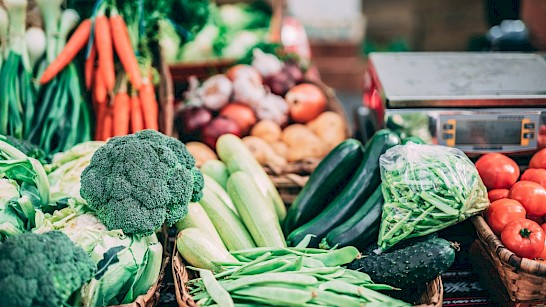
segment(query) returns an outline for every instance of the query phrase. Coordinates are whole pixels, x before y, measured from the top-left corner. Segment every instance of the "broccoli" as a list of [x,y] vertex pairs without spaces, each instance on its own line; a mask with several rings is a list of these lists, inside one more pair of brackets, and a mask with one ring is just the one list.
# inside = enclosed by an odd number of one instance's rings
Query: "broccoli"
[[94,277],[96,266],[89,255],[80,247],[76,245],[63,233],[59,231],[52,231],[43,234],[27,233],[8,238],[0,247],[0,306],[22,307],[59,306],[67,306],[71,296]]
[[35,158],[37,160],[42,164],[46,164],[49,160],[43,149],[27,140],[23,140],[16,138],[12,136],[4,136],[7,143],[13,146],[22,152],[29,157]]
[[195,160],[183,143],[174,138],[166,136],[154,130],[144,130],[134,134],[112,138],[95,152],[88,167],[82,172],[80,194],[86,200],[89,207],[96,212],[97,217],[110,229],[122,229],[124,233],[136,235],[147,235],[152,233],[166,222],[171,225],[183,218],[187,211],[187,206],[190,201],[194,202],[201,199],[204,182],[202,174],[195,166]]

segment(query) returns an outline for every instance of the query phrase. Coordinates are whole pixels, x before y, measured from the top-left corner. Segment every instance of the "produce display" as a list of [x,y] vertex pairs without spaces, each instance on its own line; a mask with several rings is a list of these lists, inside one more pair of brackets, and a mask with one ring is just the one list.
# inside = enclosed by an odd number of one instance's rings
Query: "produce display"
[[534,154],[529,163],[529,167],[522,174],[516,162],[509,157],[501,154],[485,154],[478,159],[476,166],[484,182],[488,182],[490,206],[484,214],[486,222],[500,239],[505,247],[520,257],[542,261],[546,260],[546,184],[546,150],[542,149]]
[[[328,98],[320,86],[305,79],[303,70],[295,60],[281,61],[276,55],[263,52],[259,49],[254,49],[251,65],[238,64],[232,67],[224,74],[213,75],[201,84],[195,79],[190,79],[190,88],[185,94],[185,100],[177,113],[177,125],[180,138],[185,142],[202,142],[214,150],[218,136],[228,133],[243,137],[243,141],[251,151],[260,164],[282,169],[288,163],[309,159],[320,159],[346,138],[346,123],[342,115],[328,110]],[[205,156],[206,149],[195,146],[194,156]]]

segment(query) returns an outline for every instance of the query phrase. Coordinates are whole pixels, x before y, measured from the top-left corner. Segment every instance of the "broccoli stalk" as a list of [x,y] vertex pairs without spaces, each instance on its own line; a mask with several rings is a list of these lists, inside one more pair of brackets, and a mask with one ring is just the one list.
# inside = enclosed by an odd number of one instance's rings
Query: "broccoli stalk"
[[183,218],[187,211],[187,206],[190,201],[197,201],[201,198],[204,182],[202,174],[195,166],[195,160],[183,143],[174,138],[166,136],[154,130],[144,130],[134,134],[112,138],[95,152],[88,167],[82,172],[80,194],[86,200],[89,207],[96,212],[97,217],[110,229],[121,229],[125,234],[138,235],[149,235],[165,223],[171,225]]

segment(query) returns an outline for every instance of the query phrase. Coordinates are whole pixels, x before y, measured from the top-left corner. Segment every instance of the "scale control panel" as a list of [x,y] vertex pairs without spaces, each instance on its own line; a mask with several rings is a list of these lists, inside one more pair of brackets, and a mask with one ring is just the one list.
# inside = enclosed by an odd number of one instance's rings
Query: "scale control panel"
[[533,114],[523,114],[519,115],[513,114],[440,114],[437,123],[437,138],[438,144],[452,147],[456,147],[466,152],[472,153],[495,152],[522,152],[536,150],[539,133],[540,119],[540,113]]

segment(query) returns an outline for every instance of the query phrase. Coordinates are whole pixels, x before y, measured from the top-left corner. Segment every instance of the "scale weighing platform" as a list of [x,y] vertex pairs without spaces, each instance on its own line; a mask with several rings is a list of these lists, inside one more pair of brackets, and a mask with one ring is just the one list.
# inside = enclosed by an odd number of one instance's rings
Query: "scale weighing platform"
[[481,154],[489,152],[500,152],[512,155],[529,155],[546,146],[546,61],[541,55],[526,53],[499,53],[406,52],[402,53],[370,53],[368,68],[365,77],[364,105],[375,113],[376,127],[386,127],[397,130],[404,136],[418,136],[427,142],[459,148],[468,154]]

